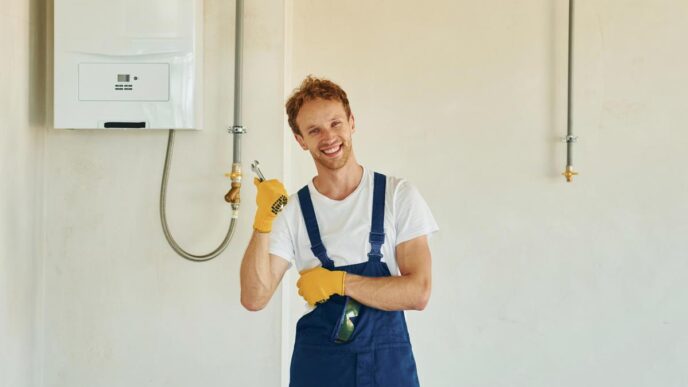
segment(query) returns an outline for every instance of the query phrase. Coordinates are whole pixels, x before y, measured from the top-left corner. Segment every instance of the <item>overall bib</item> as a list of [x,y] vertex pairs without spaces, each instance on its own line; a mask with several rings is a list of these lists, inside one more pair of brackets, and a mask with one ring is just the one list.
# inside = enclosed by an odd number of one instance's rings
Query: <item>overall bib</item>
[[[291,365],[290,387],[417,387],[419,383],[415,364],[403,311],[384,311],[362,305],[347,297],[334,295],[325,302],[317,305],[315,309],[301,318],[297,323],[295,344]],[[368,277],[382,277],[391,275],[386,263],[382,262],[381,248],[385,241],[384,218],[386,177],[375,172],[372,214],[372,222],[369,240],[371,247],[367,262],[339,267],[335,267],[322,242],[308,187],[307,185],[297,193],[314,255],[320,260],[322,267]],[[347,327],[349,333],[343,337],[342,330]]]

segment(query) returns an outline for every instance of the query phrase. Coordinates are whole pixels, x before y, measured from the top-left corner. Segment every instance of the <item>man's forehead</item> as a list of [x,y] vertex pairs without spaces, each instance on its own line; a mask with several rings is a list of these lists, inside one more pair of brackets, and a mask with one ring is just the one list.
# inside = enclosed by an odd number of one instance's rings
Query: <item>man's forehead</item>
[[297,121],[301,121],[305,124],[309,124],[324,120],[329,120],[338,117],[346,118],[346,113],[342,103],[340,101],[336,100],[315,99],[304,103],[301,108],[296,118]]

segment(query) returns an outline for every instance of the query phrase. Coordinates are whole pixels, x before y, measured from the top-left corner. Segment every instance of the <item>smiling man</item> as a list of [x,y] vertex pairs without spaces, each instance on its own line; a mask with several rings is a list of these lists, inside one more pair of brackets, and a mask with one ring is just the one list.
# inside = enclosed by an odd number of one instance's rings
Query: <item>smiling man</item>
[[294,196],[290,197],[284,210],[277,216],[287,193],[278,180],[256,181],[258,207],[254,223],[254,232],[243,259],[241,269],[241,303],[251,311],[260,310],[267,304],[293,260],[301,274],[297,284],[300,294],[313,309],[298,321],[291,367],[291,387],[352,386],[418,386],[419,382],[404,314],[404,310],[424,310],[431,294],[431,255],[427,239],[438,227],[427,205],[417,190],[405,180],[374,172],[358,164],[353,151],[352,139],[356,126],[346,93],[334,82],[309,76],[286,102],[289,125],[299,146],[312,155],[318,174]]

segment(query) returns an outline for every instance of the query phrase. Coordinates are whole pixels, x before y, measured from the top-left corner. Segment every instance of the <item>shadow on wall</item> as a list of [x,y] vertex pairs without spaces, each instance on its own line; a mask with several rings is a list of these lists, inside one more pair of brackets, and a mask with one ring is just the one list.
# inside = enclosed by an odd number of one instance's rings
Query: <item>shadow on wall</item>
[[47,2],[39,0],[30,0],[29,5],[29,45],[28,49],[29,53],[29,64],[28,107],[28,120],[32,128],[44,129],[43,127],[46,123],[46,95],[51,89],[47,88],[46,77],[46,65],[48,58],[46,47],[46,27],[47,23],[46,14]]

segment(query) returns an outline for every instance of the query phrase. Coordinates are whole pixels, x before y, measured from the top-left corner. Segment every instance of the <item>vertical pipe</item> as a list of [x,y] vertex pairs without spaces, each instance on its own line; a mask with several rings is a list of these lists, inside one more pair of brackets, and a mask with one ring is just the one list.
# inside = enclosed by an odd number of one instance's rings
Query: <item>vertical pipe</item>
[[238,165],[236,164],[241,164],[241,137],[243,133],[234,132],[233,137],[233,164]]
[[573,171],[572,160],[572,146],[575,139],[572,132],[572,108],[573,64],[573,34],[574,12],[574,0],[569,0],[569,6],[568,41],[568,70],[567,105],[567,134],[566,138],[567,148],[567,163],[565,172],[561,173],[566,177],[567,182],[571,182],[573,178],[578,173]]
[[225,175],[231,179],[231,189],[225,196],[225,200],[232,204],[233,213],[232,217],[237,218],[240,201],[240,192],[242,176],[241,167],[241,137],[246,132],[242,125],[242,101],[243,55],[243,44],[244,0],[236,0],[235,21],[235,41],[234,94],[234,124],[229,130],[233,135],[233,161],[231,173]]
[[233,163],[237,164],[241,163],[241,135],[243,134],[242,121],[242,98],[243,58],[243,44],[244,0],[236,0],[235,33],[235,57],[234,80],[234,98],[233,151]]
[[568,46],[568,86],[567,109],[567,168],[572,167],[572,81],[573,67],[572,54],[573,42],[574,0],[569,0],[569,11]]

